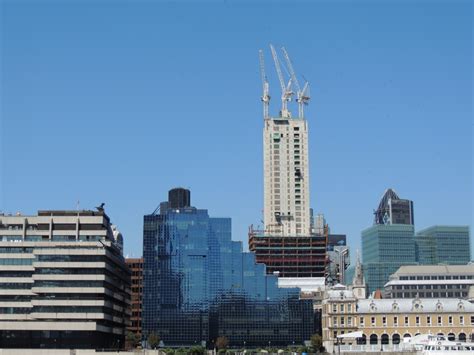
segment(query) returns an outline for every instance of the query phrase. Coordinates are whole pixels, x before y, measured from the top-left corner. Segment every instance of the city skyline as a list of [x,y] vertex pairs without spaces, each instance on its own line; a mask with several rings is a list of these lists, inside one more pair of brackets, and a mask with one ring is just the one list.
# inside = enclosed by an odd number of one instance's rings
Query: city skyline
[[[306,5],[315,11],[306,14],[284,5],[269,9],[257,5],[245,25],[234,19],[246,19],[246,7],[229,3],[210,9],[204,6],[182,8],[143,4],[137,7],[97,5],[92,13],[86,5],[27,6],[6,1],[2,5],[2,74],[3,78],[1,142],[0,211],[29,214],[46,207],[75,209],[78,201],[86,209],[105,202],[107,211],[124,235],[126,255],[141,256],[142,215],[151,213],[171,188],[179,185],[191,188],[196,207],[206,206],[212,215],[233,218],[233,239],[246,242],[248,225],[260,223],[263,206],[261,87],[258,71],[258,50],[271,43],[287,46],[296,67],[312,84],[312,103],[306,111],[309,128],[311,203],[315,213],[324,213],[332,233],[344,233],[353,252],[360,247],[360,232],[372,224],[372,212],[385,189],[391,187],[401,196],[414,201],[416,231],[432,225],[472,225],[472,79],[469,11],[463,5],[401,6],[342,7],[326,4]],[[290,22],[301,27],[285,32],[286,27],[271,22],[260,28],[264,12],[276,17],[288,11],[301,17],[301,22]],[[270,80],[271,114],[277,113],[279,91],[277,82]],[[316,34],[308,41],[294,40],[299,33]],[[155,35],[175,31],[171,39]],[[325,19],[339,14],[335,23]],[[403,16],[403,27],[397,22]]]

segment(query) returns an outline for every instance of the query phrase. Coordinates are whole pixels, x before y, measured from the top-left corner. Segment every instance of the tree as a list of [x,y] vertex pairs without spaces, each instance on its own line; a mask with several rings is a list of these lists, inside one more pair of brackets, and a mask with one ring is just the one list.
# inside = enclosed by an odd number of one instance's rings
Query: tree
[[160,338],[159,335],[154,332],[148,335],[148,345],[153,349],[154,349],[158,346],[160,342]]
[[313,336],[312,334],[310,341],[311,339],[311,344],[314,351],[320,351],[322,347],[322,337],[318,334],[314,334]]
[[137,344],[140,340],[139,335],[133,332],[127,332],[126,337],[126,341],[128,345],[128,347],[135,348]]
[[221,336],[217,338],[215,344],[217,349],[226,349],[228,346],[228,342],[229,344],[228,338],[224,336]]
[[201,346],[194,346],[190,348],[188,354],[193,355],[204,355],[206,353],[205,348],[204,348]]

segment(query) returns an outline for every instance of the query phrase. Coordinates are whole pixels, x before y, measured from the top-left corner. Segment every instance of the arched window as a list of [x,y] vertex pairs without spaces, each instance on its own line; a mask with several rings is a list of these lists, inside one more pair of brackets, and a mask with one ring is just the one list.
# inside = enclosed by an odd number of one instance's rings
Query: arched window
[[361,336],[363,337],[357,338],[357,344],[360,345],[366,345],[366,335],[364,334]]
[[449,333],[448,336],[448,340],[451,341],[455,341],[455,334],[453,333]]
[[389,335],[387,334],[383,334],[381,337],[381,343],[385,345],[388,345],[389,343]]
[[464,342],[466,342],[466,334],[464,333],[460,333],[458,339],[459,337],[459,341]]
[[392,339],[392,343],[395,344],[400,344],[400,335],[398,334],[393,334]]
[[376,345],[378,342],[378,336],[376,334],[372,334],[370,337],[370,344],[372,345]]
[[411,335],[409,333],[405,333],[407,334],[404,334],[403,338],[411,338]]

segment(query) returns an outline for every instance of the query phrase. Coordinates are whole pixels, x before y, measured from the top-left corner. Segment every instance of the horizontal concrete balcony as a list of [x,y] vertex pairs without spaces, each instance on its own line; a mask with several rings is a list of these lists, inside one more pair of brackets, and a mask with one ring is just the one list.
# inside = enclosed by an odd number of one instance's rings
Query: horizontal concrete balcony
[[[28,277],[0,277],[0,283],[31,283],[31,285],[34,281],[32,278]],[[3,269],[4,268],[0,268],[2,271]]]
[[30,303],[34,306],[105,306],[109,302],[102,300],[79,300],[75,299],[63,300],[57,300],[53,299],[49,300],[37,300],[33,299]]
[[94,274],[82,274],[84,275],[78,274],[35,274],[32,276],[33,280],[51,280],[74,281],[106,281],[106,275]]
[[[54,322],[46,321],[17,321],[19,322],[11,321],[0,321],[0,330],[34,330],[39,331],[43,330],[64,331],[93,331],[98,330],[97,322],[62,322],[58,321]],[[104,328],[109,328],[107,327],[101,327]]]
[[34,250],[34,254],[37,255],[106,255],[106,253],[105,249],[101,248],[88,249],[84,248],[79,248],[79,247],[75,249],[66,248],[62,249],[61,248],[55,249],[43,249],[39,248]]
[[[12,308],[32,308],[33,306],[31,302],[29,301],[22,301],[24,302],[16,301],[0,301],[0,307],[3,308],[7,307]],[[0,315],[2,314],[1,312]]]
[[33,265],[36,268],[105,268],[106,263],[104,262],[34,262]]
[[[0,259],[35,259],[35,255],[32,253],[0,253]],[[3,266],[2,264],[2,270],[3,268],[4,264]]]
[[85,313],[73,312],[59,312],[55,313],[51,312],[32,312],[29,316],[33,319],[48,319],[52,320],[61,319],[85,319],[89,320],[98,319],[107,319],[108,314],[100,313],[91,313],[83,312]]
[[31,292],[38,293],[95,293],[99,294],[104,293],[106,289],[102,287],[33,287]]

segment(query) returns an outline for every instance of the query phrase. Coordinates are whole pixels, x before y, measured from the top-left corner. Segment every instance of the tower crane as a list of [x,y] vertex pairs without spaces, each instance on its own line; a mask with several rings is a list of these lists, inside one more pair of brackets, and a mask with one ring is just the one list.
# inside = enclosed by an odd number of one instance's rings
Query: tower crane
[[264,59],[264,55],[262,50],[259,50],[259,54],[260,70],[261,77],[263,89],[261,100],[263,103],[263,113],[264,119],[268,118],[269,116],[269,104],[270,100],[269,89],[269,85],[265,72]]
[[292,97],[294,93],[291,89],[292,79],[290,79],[285,87],[285,83],[281,69],[279,60],[274,46],[270,43],[270,47],[278,76],[282,92],[281,101],[282,99],[281,117],[286,118],[290,118],[291,114],[288,110],[288,102],[291,101]]
[[283,46],[281,49],[285,58],[286,63],[291,76],[292,83],[296,86],[297,96],[297,100],[298,106],[299,118],[304,118],[304,106],[307,105],[310,99],[309,88],[309,82],[305,80],[305,83],[302,90],[298,81],[291,61],[287,51]]

